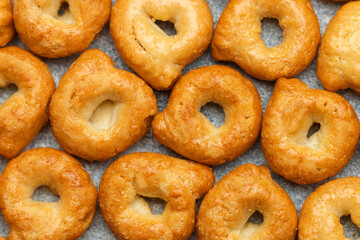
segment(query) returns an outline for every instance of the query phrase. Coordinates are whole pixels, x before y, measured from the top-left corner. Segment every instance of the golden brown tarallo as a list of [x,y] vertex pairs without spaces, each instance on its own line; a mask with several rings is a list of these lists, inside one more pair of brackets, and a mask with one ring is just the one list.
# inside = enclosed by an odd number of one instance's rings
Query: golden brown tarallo
[[[194,228],[195,222],[195,200],[200,198],[213,186],[215,179],[211,168],[200,164],[155,153],[132,153],[121,157],[117,160],[107,169],[102,177],[99,188],[99,198],[101,211],[105,220],[110,228],[119,239],[136,240],[146,239],[153,240],[187,240]],[[166,203],[163,213],[159,215],[152,214],[152,211],[148,204],[142,197],[157,198],[163,199]]]
[[360,226],[360,177],[347,177],[330,181],[317,188],[305,201],[300,212],[299,225],[299,231],[298,240],[315,240],[330,239],[335,240],[352,239],[346,237],[344,234],[344,228],[340,221],[341,217],[350,215],[352,222],[359,226]]
[[[97,191],[88,173],[86,172],[78,161],[61,151],[49,148],[40,148],[27,151],[10,161],[6,166],[0,178],[0,209],[4,217],[10,228],[9,240],[73,240],[78,238],[83,234],[90,224],[95,213],[97,196]],[[33,193],[40,186],[48,186],[51,191],[60,197],[59,202],[46,202],[34,201],[32,198]]]
[[17,47],[8,47],[0,49],[0,87],[4,87],[14,83],[19,90],[15,93],[0,106],[0,155],[10,159],[14,157],[30,143],[43,126],[47,125],[48,119],[48,105],[51,96],[55,88],[55,84],[50,71],[47,65],[27,51]]
[[[253,145],[257,138],[261,128],[262,114],[261,99],[255,87],[250,80],[243,77],[240,73],[233,69],[225,66],[213,65],[199,68],[191,71],[184,75],[176,84],[171,93],[169,102],[164,111],[157,115],[152,123],[153,134],[158,141],[163,144],[189,159],[202,163],[210,165],[218,165],[232,160],[241,155]],[[220,127],[216,127],[200,112],[200,108],[208,102],[212,102],[217,103],[222,106],[225,114],[225,123]]]
[[2,47],[6,45],[12,38],[13,37],[15,32],[13,24],[13,17],[12,4],[11,0],[4,0],[0,1],[0,47]]
[[[263,165],[259,167],[253,164],[245,164],[238,167],[223,177],[205,197],[199,209],[197,224],[197,232],[200,240],[246,239],[253,240],[263,239],[270,240],[294,240],[296,235],[297,225],[297,212],[291,199],[288,195],[271,177],[269,169]],[[263,222],[259,224],[248,222],[248,220],[255,212],[259,212],[263,217]]]
[[[119,0],[113,5],[110,22],[110,30],[114,43],[125,62],[141,77],[154,88],[159,90],[170,89],[178,78],[180,78],[182,69],[201,55],[207,48],[211,41],[213,30],[213,23],[211,11],[205,0],[159,0],[155,1],[145,0]],[[156,25],[155,20],[167,21],[172,22],[177,33],[172,36],[167,35],[161,28]]]
[[16,30],[24,44],[33,52],[41,56],[49,58],[55,58],[68,56],[86,50],[90,44],[100,31],[108,20],[110,15],[111,4],[111,0],[14,0],[14,21]]
[[340,89],[344,89],[351,88],[360,93],[360,47],[358,43],[360,42],[360,30],[358,26],[360,25],[360,1],[352,1],[342,6],[327,26],[319,49],[319,53],[317,65],[317,74],[319,79],[325,88],[330,91],[336,91]]
[[[305,70],[312,61],[315,56],[320,39],[320,31],[318,19],[313,10],[310,0],[281,0],[275,1],[271,0],[230,0],[222,14],[217,24],[211,46],[212,55],[215,60],[222,61],[232,61],[239,65],[245,72],[261,80],[274,81],[282,77],[293,77]],[[261,20],[265,18],[274,18],[279,20],[279,24],[283,31],[283,41],[279,46],[268,48],[261,38]]]
[[[323,90],[309,88],[306,84],[297,79],[286,79],[282,78],[277,81],[273,92],[264,115],[261,136],[261,143],[263,152],[266,160],[272,170],[283,176],[287,179],[299,184],[307,184],[319,182],[336,174],[344,168],[354,154],[358,142],[360,131],[360,124],[357,116],[353,108],[344,98],[337,94]],[[320,124],[320,129],[310,136],[308,133],[314,123]]]
[[59,85],[52,98],[50,105],[50,119],[54,135],[57,140],[65,151],[90,161],[99,160],[107,160],[123,151],[143,137],[149,127],[153,117],[158,111],[156,98],[151,88],[141,79],[132,73],[115,68],[115,63],[101,50],[93,49],[85,52],[73,63],[61,79]]

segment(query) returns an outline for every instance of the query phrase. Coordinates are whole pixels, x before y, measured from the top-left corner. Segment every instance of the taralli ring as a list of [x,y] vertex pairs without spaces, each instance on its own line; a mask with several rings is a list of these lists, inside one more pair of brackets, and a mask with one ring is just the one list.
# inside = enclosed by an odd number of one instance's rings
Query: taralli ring
[[[110,23],[110,30],[114,43],[123,59],[134,71],[154,88],[159,90],[171,88],[174,83],[181,75],[182,69],[201,55],[207,48],[211,41],[213,30],[213,22],[210,9],[205,0],[159,0],[155,1],[143,0],[119,0],[113,5]],[[173,36],[169,36],[159,27],[155,23],[156,20],[169,21],[173,23],[177,33]]]
[[115,68],[115,63],[103,52],[95,49],[86,51],[74,62],[62,78],[52,98],[50,105],[50,119],[54,136],[65,151],[90,161],[99,160],[106,160],[120,153],[139,140],[147,131],[154,115],[158,112],[156,98],[151,88],[143,81],[132,73]]
[[[97,196],[97,191],[89,175],[77,160],[58,150],[47,148],[40,148],[27,151],[10,161],[6,166],[0,178],[0,209],[4,217],[10,228],[9,240],[44,240],[48,239],[57,240],[71,240],[79,238],[89,226],[95,213]],[[48,186],[52,192],[60,197],[59,202],[44,202],[34,201],[32,198],[33,193],[40,186]]]
[[352,222],[356,224],[359,228],[360,224],[360,178],[356,177],[347,177],[333,180],[322,185],[313,192],[305,201],[302,207],[299,220],[299,231],[298,240],[315,240],[324,239],[339,240],[350,239],[344,236],[344,231],[343,226],[340,221],[341,217],[350,215]]
[[2,47],[6,45],[12,38],[13,37],[15,32],[13,24],[13,17],[12,4],[11,0],[1,0],[0,3],[0,47]]
[[110,17],[111,0],[14,0],[14,21],[16,30],[24,44],[33,52],[41,56],[49,58],[55,58],[68,56],[86,50],[95,37],[101,30]]
[[[194,227],[195,219],[195,200],[199,198],[203,195],[213,186],[215,179],[211,169],[209,167],[188,161],[170,157],[161,154],[151,153],[134,153],[123,156],[114,162],[105,172],[101,180],[99,188],[99,198],[101,211],[105,220],[110,228],[119,239],[126,239],[130,240],[143,239],[160,239],[175,240],[188,239]],[[164,211],[161,215],[153,215],[148,203],[142,197],[157,198],[165,200],[166,204]]]
[[[276,182],[272,180],[269,169],[265,166],[258,167],[252,164],[245,164],[238,167],[229,173],[218,182],[213,189],[211,189],[202,202],[199,210],[197,224],[197,232],[200,240],[246,239],[252,240],[265,239],[288,240],[294,240],[296,235],[297,225],[297,212],[293,203],[288,195]],[[263,215],[263,222],[259,224],[248,222],[248,220],[256,211]]]
[[[337,94],[323,90],[309,88],[306,84],[297,79],[279,79],[275,86],[273,93],[270,99],[264,116],[261,135],[261,143],[263,152],[266,160],[272,170],[281,175],[287,179],[299,184],[307,184],[319,182],[336,174],[349,162],[355,151],[358,142],[360,131],[360,124],[357,115],[351,106],[344,98]],[[310,136],[309,130],[315,122],[320,125],[320,129]]]
[[[232,61],[239,65],[245,72],[261,80],[275,81],[281,77],[293,77],[305,70],[312,61],[315,56],[321,35],[318,20],[313,10],[310,0],[281,0],[277,1],[261,0],[231,0],[226,7],[221,16],[217,24],[211,47],[212,56],[215,60],[224,61]],[[265,18],[275,18],[279,20],[279,24],[283,31],[283,41],[278,47],[267,48],[264,42],[261,38],[261,20]]]
[[330,91],[336,91],[340,89],[344,89],[351,88],[360,93],[360,47],[358,43],[360,40],[360,31],[359,27],[360,21],[360,1],[355,1],[344,4],[339,10],[328,25],[324,34],[321,45],[319,49],[319,55],[317,65],[317,74],[319,79],[325,88]]
[[47,124],[48,120],[47,108],[51,96],[55,88],[55,84],[50,71],[47,65],[27,51],[17,47],[9,47],[0,49],[0,87],[4,87],[14,83],[17,86],[18,90],[0,106],[0,155],[9,158],[13,158],[30,143],[43,126]]
[[[189,159],[202,163],[210,165],[218,165],[234,159],[242,154],[252,146],[256,140],[260,131],[262,116],[261,100],[257,91],[253,84],[238,72],[228,67],[213,65],[199,68],[189,72],[180,79],[173,89],[170,96],[169,102],[164,111],[157,115],[152,123],[153,134],[158,141],[163,144]],[[208,102],[212,102],[217,103],[222,106],[225,114],[225,123],[220,127],[216,127],[200,112],[200,108]]]

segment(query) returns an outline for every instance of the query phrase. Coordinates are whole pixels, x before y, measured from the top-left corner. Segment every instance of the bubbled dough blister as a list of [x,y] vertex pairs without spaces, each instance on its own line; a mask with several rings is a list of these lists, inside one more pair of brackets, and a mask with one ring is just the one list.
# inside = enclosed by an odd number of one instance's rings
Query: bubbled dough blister
[[[217,182],[226,174],[236,167],[245,163],[266,164],[260,145],[260,139],[259,137],[254,146],[241,156],[233,161],[214,168],[213,167]],[[286,180],[273,172],[271,173],[275,181],[288,192],[299,212],[304,201],[307,196],[318,187],[322,183],[303,186],[299,186]],[[131,71],[120,57],[111,39],[108,23],[89,47],[92,48],[98,48],[102,50],[114,60],[117,68]],[[85,240],[117,240],[106,224],[102,217],[98,206],[93,222],[89,228],[80,239]],[[133,152],[141,152],[146,151],[157,152],[176,157],[181,157],[155,140],[150,129],[140,141],[121,154],[123,155]],[[343,3],[323,0],[311,0],[315,12],[319,18],[320,24],[321,34],[323,34],[327,25]],[[66,72],[68,68],[79,56],[79,53],[70,57],[59,59],[45,60],[51,70],[57,86],[62,75]],[[252,80],[258,90],[262,100],[263,110],[265,110],[275,84],[257,80],[244,73],[241,69],[234,64],[223,62],[220,64],[225,64],[230,66],[241,72],[244,76]],[[32,142],[28,145],[26,149],[38,147],[48,147],[61,148],[53,136],[49,126],[40,132]],[[82,164],[90,174],[96,186],[98,187],[102,174],[106,169],[117,157],[101,163],[89,163],[81,161]],[[308,69],[296,77],[307,83],[309,87],[323,89],[322,85],[316,76],[316,57]],[[354,156],[346,167],[341,172],[331,179],[353,175],[360,176],[360,172],[356,170],[360,163],[360,151],[357,149]],[[203,55],[185,68],[183,74],[198,67],[217,63],[212,59],[209,49]],[[229,0],[207,0],[212,12],[215,25]],[[354,108],[357,114],[360,115],[360,96],[351,90],[349,91],[339,91],[340,94],[347,99]],[[158,100],[159,112],[165,108],[170,92],[166,91],[161,92],[155,91]],[[279,42],[280,35],[279,31],[271,31],[269,28],[263,36],[270,43]],[[9,229],[1,215],[0,220],[0,236],[8,236]],[[4,101],[11,89],[8,88],[5,92],[0,89],[0,102]],[[8,44],[25,47],[17,37]],[[2,171],[6,163],[4,158],[0,157],[0,171]],[[206,111],[211,116],[216,117],[219,115],[214,115],[216,109],[209,109]],[[197,239],[196,234],[194,232],[190,238],[192,240]],[[270,23],[265,25],[273,27]],[[214,122],[220,122],[219,118]],[[197,207],[201,204],[198,202]]]

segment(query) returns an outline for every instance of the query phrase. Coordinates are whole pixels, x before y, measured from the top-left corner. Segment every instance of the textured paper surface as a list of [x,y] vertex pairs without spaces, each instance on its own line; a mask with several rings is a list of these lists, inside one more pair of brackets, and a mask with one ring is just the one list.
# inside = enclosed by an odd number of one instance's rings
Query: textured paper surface
[[[243,155],[231,162],[213,168],[217,181],[234,168],[245,163],[266,164],[260,145],[260,137],[254,146]],[[288,181],[272,172],[273,178],[287,191],[294,202],[298,211],[299,212],[304,201],[309,194],[322,183],[304,186],[300,186]],[[108,23],[97,38],[91,44],[90,48],[99,48],[109,55],[116,63],[116,67],[122,69],[131,71],[120,57],[112,41],[109,30]],[[157,152],[172,156],[180,157],[176,153],[157,142],[153,136],[150,129],[143,138],[137,143],[121,154],[122,155],[134,152]],[[92,240],[103,239],[116,239],[106,224],[102,217],[98,205],[97,211],[93,221],[89,228],[80,239]],[[319,19],[322,35],[327,25],[338,9],[343,3],[328,2],[321,0],[311,0],[315,11]],[[72,62],[76,60],[79,54],[70,57],[58,59],[43,59],[49,67],[57,84]],[[221,62],[230,66],[241,72],[244,76],[252,80],[259,92],[261,97],[264,111],[266,107],[274,86],[274,82],[266,82],[257,80],[250,77],[234,64]],[[25,150],[40,147],[50,147],[60,149],[59,145],[53,137],[50,127],[46,127],[41,131]],[[264,22],[262,36],[268,46],[274,46],[281,42],[281,31],[274,20]],[[105,162],[101,162],[89,163],[85,161],[81,161],[82,165],[90,174],[97,188],[102,175],[105,170],[117,157]],[[307,70],[296,76],[313,88],[323,88],[316,76],[316,58]],[[349,176],[360,176],[359,151],[358,149],[348,165],[337,175],[330,179]],[[185,68],[182,73],[184,73],[201,66],[216,64],[208,50],[205,54]],[[226,0],[206,0],[211,8],[215,25],[228,1]],[[211,104],[204,109],[203,113],[208,117],[217,125],[222,117],[221,112],[215,104]],[[359,115],[360,114],[359,101],[359,95],[351,90],[347,90],[338,92],[349,101]],[[161,92],[155,91],[157,97],[159,110],[161,111],[165,108],[170,92],[166,91]],[[0,89],[0,104],[7,99],[16,88],[12,87]],[[0,215],[0,236],[8,236],[9,228],[1,215]],[[44,200],[53,198],[44,191],[39,191],[36,198]],[[9,45],[24,46],[17,36]],[[4,158],[0,157],[0,171],[2,171],[7,162]],[[346,233],[355,233],[353,229],[347,227]],[[195,232],[190,239],[197,239]],[[198,208],[201,201],[197,201]]]

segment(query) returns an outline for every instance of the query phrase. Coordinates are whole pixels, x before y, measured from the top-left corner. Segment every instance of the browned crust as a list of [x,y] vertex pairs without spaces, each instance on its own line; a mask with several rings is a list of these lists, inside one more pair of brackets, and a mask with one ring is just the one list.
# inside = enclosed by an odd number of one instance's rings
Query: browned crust
[[[119,0],[113,5],[110,22],[110,29],[112,37],[119,53],[126,63],[142,78],[154,88],[159,90],[170,89],[178,78],[180,78],[182,69],[204,53],[210,43],[213,31],[213,22],[210,9],[205,0],[163,0],[159,1],[137,0]],[[165,33],[154,23],[152,22],[156,20],[169,21],[173,22],[177,32],[176,36],[169,36]]]
[[360,93],[360,48],[358,43],[360,40],[360,31],[358,26],[360,25],[360,18],[359,14],[360,10],[360,2],[356,1],[352,1],[342,6],[330,22],[325,31],[322,42],[319,49],[319,53],[317,65],[317,74],[319,79],[325,88],[330,91],[336,91],[340,89],[344,89],[351,88]]
[[[222,61],[232,61],[239,65],[245,72],[261,80],[274,81],[282,77],[293,77],[307,68],[315,56],[317,48],[321,38],[319,24],[317,17],[314,12],[310,0],[282,0],[278,1],[260,0],[231,0],[226,7],[221,16],[217,24],[211,46],[212,55],[215,60]],[[261,20],[266,17],[277,18],[283,30],[283,41],[278,47],[267,48],[261,38]]]
[[[143,137],[150,125],[153,116],[158,112],[156,98],[151,88],[143,81],[132,73],[115,68],[115,63],[104,53],[100,50],[94,49],[85,52],[73,63],[69,69],[61,79],[59,85],[52,98],[50,105],[50,118],[53,131],[55,137],[65,151],[90,161],[99,160],[106,160],[120,153]],[[116,115],[114,124],[107,129],[97,129],[89,124],[89,119],[95,108],[105,100],[111,100],[121,105]]]
[[28,145],[40,130],[48,122],[48,112],[47,114],[48,103],[55,88],[55,84],[50,71],[47,65],[27,51],[17,47],[8,47],[0,49],[0,87],[14,84],[18,86],[18,91],[14,94],[0,106],[0,155],[9,158],[15,157],[18,153]]
[[[213,186],[215,179],[211,169],[203,165],[155,153],[132,153],[121,157],[112,164],[105,172],[101,180],[99,190],[99,198],[101,211],[110,228],[116,235],[120,239],[134,240],[137,239],[149,239],[153,240],[160,239],[188,239],[194,227],[195,217],[195,200],[199,198],[203,195]],[[163,213],[160,215],[146,214],[142,213],[131,206],[137,198],[143,196],[164,199],[167,203]]]
[[[39,148],[27,151],[10,161],[5,168],[0,178],[0,209],[6,221],[10,227],[9,239],[39,240],[44,239],[61,240],[66,240],[76,239],[82,235],[90,224],[94,216],[96,207],[97,191],[88,173],[86,172],[78,161],[61,151],[49,148]],[[60,201],[55,203],[37,202],[33,201],[32,196],[37,187],[42,185],[47,185],[56,194],[60,196]]]
[[11,40],[15,33],[15,31],[13,23],[13,18],[12,5],[11,0],[2,0],[0,3],[0,47],[4,46]]
[[[199,209],[197,224],[197,232],[200,240],[244,239],[288,240],[295,239],[297,227],[297,212],[293,203],[288,195],[276,182],[272,180],[269,169],[263,165],[259,167],[252,164],[245,164],[238,167],[223,177],[205,197]],[[255,227],[255,224],[247,224],[247,221],[256,210],[263,215],[263,222],[258,229],[248,236],[247,232],[251,226]]]
[[18,0],[14,0],[14,21],[16,30],[24,44],[33,52],[44,57],[51,58],[55,58],[68,56],[86,50],[94,38],[101,30],[110,17],[111,0],[67,0],[70,11],[73,17],[73,24],[69,24],[56,18],[58,9],[60,8],[60,1],[52,1]]
[[333,239],[333,240],[348,239],[344,235],[343,225],[339,222],[341,217],[350,215],[352,222],[359,226],[360,222],[360,178],[356,177],[347,177],[330,181],[317,188],[305,201],[302,207],[299,220],[299,240]]
[[[350,104],[340,95],[322,90],[309,88],[306,84],[297,79],[279,79],[275,86],[274,90],[265,113],[262,127],[261,138],[262,149],[266,160],[269,165],[274,171],[288,179],[299,184],[307,184],[319,182],[338,173],[348,162],[354,154],[359,139],[360,127],[358,117]],[[313,122],[320,123],[321,127],[319,131],[309,138],[307,138],[307,133]]]
[[[198,162],[211,165],[218,165],[234,159],[242,154],[252,146],[257,138],[260,130],[262,115],[261,99],[255,87],[250,80],[246,79],[238,72],[226,66],[214,65],[199,68],[191,71],[184,75],[178,82],[171,93],[168,105],[163,112],[157,115],[152,123],[153,134],[157,140],[185,157]],[[200,113],[200,108],[208,102],[214,102],[220,104],[223,108],[225,115],[225,121],[223,125],[218,128],[211,124],[209,120]]]

